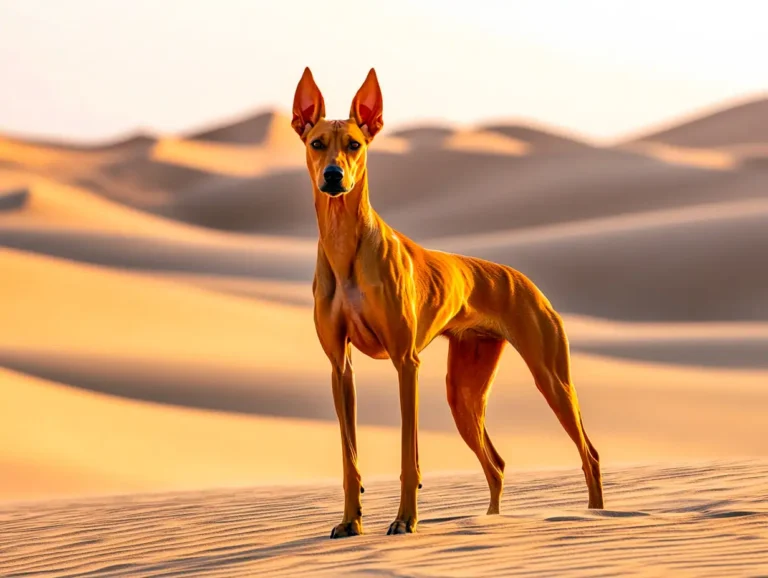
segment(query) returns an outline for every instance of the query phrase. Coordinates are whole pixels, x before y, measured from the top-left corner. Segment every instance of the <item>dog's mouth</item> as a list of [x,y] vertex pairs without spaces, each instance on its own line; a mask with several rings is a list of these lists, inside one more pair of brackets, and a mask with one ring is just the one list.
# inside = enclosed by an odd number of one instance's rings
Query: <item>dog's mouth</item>
[[320,187],[320,191],[321,191],[333,197],[349,192],[350,188],[347,188],[341,185],[341,183],[331,183],[325,182]]

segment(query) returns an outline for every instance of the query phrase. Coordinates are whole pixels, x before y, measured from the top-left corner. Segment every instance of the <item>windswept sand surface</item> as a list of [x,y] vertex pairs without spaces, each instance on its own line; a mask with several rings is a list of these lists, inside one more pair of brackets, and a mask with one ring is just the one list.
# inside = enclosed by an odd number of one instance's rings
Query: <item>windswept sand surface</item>
[[9,505],[0,509],[0,566],[7,577],[18,576],[276,576],[458,577],[463,576],[764,576],[768,570],[768,509],[763,498],[768,492],[768,465],[764,462],[722,462],[697,465],[622,467],[605,472],[606,511],[584,510],[585,488],[578,470],[511,472],[499,516],[485,516],[487,487],[479,475],[456,474],[426,477],[421,495],[421,520],[417,535],[384,536],[397,507],[398,485],[391,481],[367,482],[364,503],[366,536],[330,541],[326,535],[338,521],[341,487],[322,483],[296,487],[213,490],[205,492],[147,495]]
[[[331,397],[329,365],[315,337],[310,286],[317,252],[315,215],[301,146],[283,114],[266,113],[183,135],[140,135],[107,144],[83,146],[0,136],[0,503],[0,536],[0,575],[303,575],[310,562],[316,573],[378,576],[541,575],[768,575],[766,539],[768,364],[768,138],[765,130],[765,100],[757,100],[614,147],[599,147],[550,129],[514,124],[467,127],[422,126],[380,135],[369,153],[372,204],[391,225],[433,249],[463,253],[508,264],[529,275],[564,316],[573,355],[572,369],[587,428],[604,461],[608,512],[587,512],[577,453],[533,383],[528,370],[511,347],[505,352],[491,398],[487,426],[510,472],[505,518],[482,518],[487,492],[475,457],[457,435],[445,398],[446,341],[438,340],[423,352],[420,380],[420,461],[428,483],[422,495],[423,522],[419,536],[387,539],[380,535],[394,513],[400,442],[397,378],[390,363],[353,354],[358,385],[360,462],[366,486],[367,537],[335,544],[325,539],[341,508],[339,434]],[[555,467],[560,473],[518,470]],[[133,495],[156,491],[200,493]],[[14,503],[55,498],[69,501]]]

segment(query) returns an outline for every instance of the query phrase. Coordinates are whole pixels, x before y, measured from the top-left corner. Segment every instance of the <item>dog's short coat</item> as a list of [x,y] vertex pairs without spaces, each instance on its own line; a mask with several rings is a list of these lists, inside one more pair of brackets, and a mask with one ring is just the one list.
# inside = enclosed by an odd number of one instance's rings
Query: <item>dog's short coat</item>
[[321,346],[331,362],[333,398],[340,425],[343,456],[344,513],[341,523],[332,530],[331,538],[362,534],[361,478],[357,465],[355,382],[351,359],[351,345],[372,358],[391,360],[398,373],[402,424],[400,507],[388,534],[413,533],[417,524],[417,492],[421,485],[417,443],[419,354],[437,335],[449,338],[447,399],[460,434],[479,459],[490,488],[489,514],[498,513],[505,464],[490,440],[484,424],[487,399],[503,348],[508,341],[516,348],[531,371],[536,385],[579,450],[588,489],[590,508],[603,508],[602,484],[598,453],[585,433],[576,394],[570,375],[569,347],[561,318],[533,283],[513,268],[474,258],[426,249],[389,227],[370,206],[367,173],[367,147],[383,126],[383,101],[375,70],[371,70],[353,100],[349,120],[326,120],[323,98],[308,67],[298,84],[294,98],[292,125],[306,146],[306,160],[312,183],[319,233],[316,269],[313,285],[315,325]]

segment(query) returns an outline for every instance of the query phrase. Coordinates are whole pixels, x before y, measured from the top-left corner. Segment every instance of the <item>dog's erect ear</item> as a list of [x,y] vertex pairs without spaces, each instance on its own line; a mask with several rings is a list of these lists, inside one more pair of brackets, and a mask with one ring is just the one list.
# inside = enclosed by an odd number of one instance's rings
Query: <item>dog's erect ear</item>
[[323,97],[313,78],[312,73],[307,66],[297,86],[294,99],[293,108],[293,113],[291,125],[303,140],[309,127],[314,126],[319,120],[325,116],[325,109]]
[[350,112],[350,116],[365,133],[367,129],[368,136],[372,139],[383,127],[383,102],[382,95],[375,70],[371,68],[364,82],[356,94],[353,100]]

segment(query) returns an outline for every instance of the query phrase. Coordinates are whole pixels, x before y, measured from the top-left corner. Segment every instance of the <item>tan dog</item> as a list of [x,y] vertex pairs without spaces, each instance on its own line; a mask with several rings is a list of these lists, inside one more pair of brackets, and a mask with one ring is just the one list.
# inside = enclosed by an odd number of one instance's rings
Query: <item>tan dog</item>
[[326,120],[323,98],[307,67],[297,87],[293,107],[292,125],[306,145],[306,160],[312,183],[319,230],[317,261],[313,285],[315,325],[320,342],[331,363],[333,396],[341,431],[345,504],[342,522],[332,530],[331,538],[362,534],[361,478],[357,465],[356,422],[356,395],[350,345],[374,359],[390,359],[398,372],[402,427],[401,499],[397,516],[387,534],[413,533],[417,523],[417,491],[421,486],[417,444],[419,354],[437,335],[449,338],[447,396],[459,433],[479,459],[490,487],[489,515],[498,513],[505,464],[490,440],[484,424],[487,398],[504,346],[508,341],[516,348],[532,372],[536,385],[579,450],[589,494],[589,508],[603,508],[602,484],[598,453],[585,433],[570,372],[569,347],[561,319],[544,296],[529,279],[514,269],[484,260],[424,249],[386,224],[370,206],[366,149],[382,126],[383,97],[373,68],[353,99],[349,120]]

